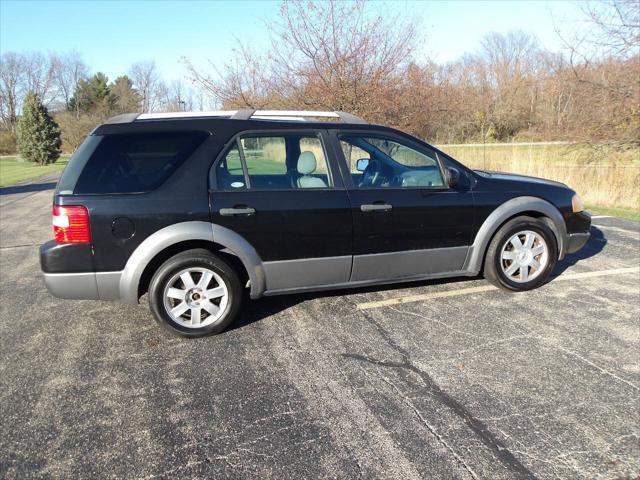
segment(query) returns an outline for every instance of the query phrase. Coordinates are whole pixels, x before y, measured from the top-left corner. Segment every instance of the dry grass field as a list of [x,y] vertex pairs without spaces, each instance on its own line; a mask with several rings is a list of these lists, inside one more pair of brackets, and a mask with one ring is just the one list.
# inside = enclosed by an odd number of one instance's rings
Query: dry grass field
[[622,152],[605,147],[595,149],[584,145],[540,143],[531,144],[443,145],[438,147],[471,168],[517,173],[551,179],[566,183],[578,192],[587,204],[608,207],[618,207],[640,210],[640,151],[636,149]]

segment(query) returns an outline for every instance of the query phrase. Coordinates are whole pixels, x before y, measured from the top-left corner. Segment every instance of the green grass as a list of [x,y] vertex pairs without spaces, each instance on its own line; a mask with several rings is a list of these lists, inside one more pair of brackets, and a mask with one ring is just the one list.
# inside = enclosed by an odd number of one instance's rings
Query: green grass
[[[249,168],[249,173],[259,175],[281,175],[286,174],[286,167],[283,162],[265,158],[260,155],[255,156],[250,153],[247,156],[247,164]],[[251,160],[255,158],[254,162]]]
[[52,173],[61,171],[67,164],[69,157],[65,156],[59,158],[57,162],[53,164],[41,166],[27,161],[15,156],[0,158],[0,187],[4,187],[43,176]]
[[594,205],[588,205],[587,203],[586,208],[591,214],[596,215],[605,215],[617,217],[636,221],[640,221],[640,209],[617,208],[615,207],[605,207]]

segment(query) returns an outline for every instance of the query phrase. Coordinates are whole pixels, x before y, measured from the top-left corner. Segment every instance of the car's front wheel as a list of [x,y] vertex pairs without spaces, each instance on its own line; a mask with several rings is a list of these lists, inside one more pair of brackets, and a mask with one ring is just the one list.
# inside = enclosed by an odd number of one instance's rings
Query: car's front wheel
[[204,249],[193,249],[179,254],[167,260],[154,274],[149,287],[149,305],[156,321],[172,332],[186,337],[197,337],[221,332],[232,322],[239,308],[242,296],[242,291],[238,277],[232,268],[220,259]]
[[491,241],[486,254],[484,269],[485,278],[498,287],[513,291],[523,291],[539,287],[547,281],[556,264],[558,256],[557,242],[554,233],[544,221],[533,217],[521,216],[509,221],[499,229]]

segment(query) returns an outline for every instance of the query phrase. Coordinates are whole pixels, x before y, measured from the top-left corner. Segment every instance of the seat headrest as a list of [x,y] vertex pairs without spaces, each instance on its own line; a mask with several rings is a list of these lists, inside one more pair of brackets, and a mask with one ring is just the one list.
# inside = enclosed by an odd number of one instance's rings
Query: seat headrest
[[313,152],[309,151],[305,151],[300,154],[297,164],[297,170],[299,174],[306,175],[310,174],[315,171],[317,163],[316,158]]

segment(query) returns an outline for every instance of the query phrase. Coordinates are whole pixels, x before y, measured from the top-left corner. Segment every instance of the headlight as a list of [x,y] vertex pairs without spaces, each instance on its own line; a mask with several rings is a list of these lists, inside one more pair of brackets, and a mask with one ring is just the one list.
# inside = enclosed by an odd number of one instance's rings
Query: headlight
[[581,199],[578,194],[574,194],[572,198],[572,211],[575,213],[582,212],[584,209],[584,205]]

